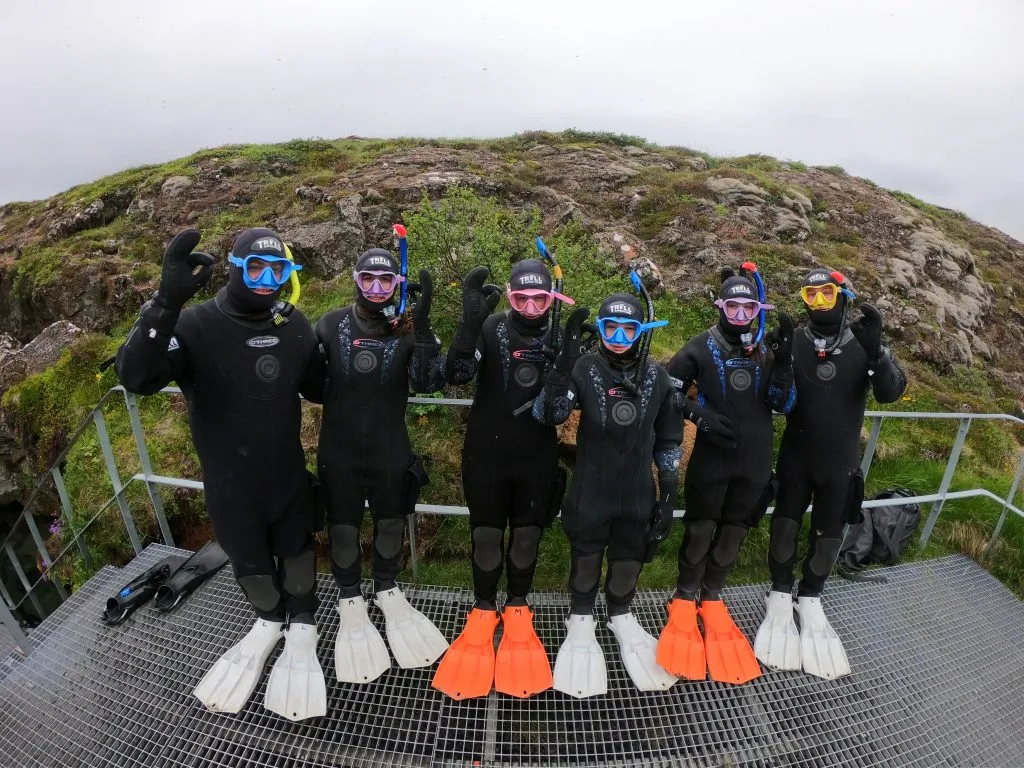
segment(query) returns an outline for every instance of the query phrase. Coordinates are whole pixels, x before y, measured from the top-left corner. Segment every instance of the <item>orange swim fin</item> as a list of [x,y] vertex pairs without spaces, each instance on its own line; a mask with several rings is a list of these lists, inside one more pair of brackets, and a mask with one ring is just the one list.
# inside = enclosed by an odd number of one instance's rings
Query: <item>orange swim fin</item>
[[697,609],[695,601],[673,598],[667,606],[669,619],[659,638],[656,658],[659,665],[669,673],[682,678],[701,681],[706,679],[707,673],[704,642],[697,624]]
[[520,698],[526,698],[550,689],[553,684],[551,665],[547,653],[533,628],[533,615],[528,606],[507,606],[502,613],[503,635],[497,650],[494,679],[496,691]]
[[702,601],[699,612],[704,627],[705,649],[710,676],[715,681],[734,684],[744,684],[760,676],[762,672],[749,641],[735,624],[722,600]]
[[498,621],[497,611],[474,608],[469,614],[463,631],[446,652],[433,677],[432,686],[456,700],[486,696],[490,692],[494,678],[495,664],[494,634]]

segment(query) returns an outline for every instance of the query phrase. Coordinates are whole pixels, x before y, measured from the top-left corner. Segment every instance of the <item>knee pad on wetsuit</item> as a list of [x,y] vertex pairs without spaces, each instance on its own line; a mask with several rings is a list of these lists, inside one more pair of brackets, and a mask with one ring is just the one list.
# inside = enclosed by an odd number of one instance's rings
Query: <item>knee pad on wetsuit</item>
[[718,534],[713,548],[710,554],[711,561],[716,565],[724,568],[731,567],[735,561],[741,546],[747,535],[748,527],[727,523],[719,527]]
[[315,589],[316,582],[315,561],[315,552],[310,549],[291,557],[282,558],[281,566],[282,576],[282,587],[287,594],[293,596],[301,596],[307,594]]
[[329,531],[331,550],[331,557],[334,564],[341,568],[349,568],[360,558],[359,533],[359,528],[351,525],[331,525]]
[[512,529],[510,536],[509,553],[510,563],[517,568],[522,569],[530,568],[536,561],[538,547],[541,536],[542,528],[535,526],[525,526]]
[[772,520],[770,540],[770,553],[772,558],[781,563],[787,563],[793,558],[796,552],[796,547],[800,524],[797,520],[785,517],[776,517]]
[[384,559],[391,559],[397,556],[402,548],[405,523],[404,518],[386,518],[377,520],[374,544],[377,554]]
[[573,554],[571,563],[570,588],[576,592],[585,593],[591,592],[597,588],[600,578],[603,553],[596,553],[588,555],[579,555]]
[[685,526],[684,540],[680,554],[682,559],[690,566],[695,566],[701,563],[709,553],[717,523],[712,520],[697,520]]
[[484,572],[493,571],[499,568],[502,562],[502,542],[504,530],[491,527],[477,527],[472,530],[473,552],[473,563]]
[[625,561],[617,561],[609,563],[606,587],[609,596],[618,600],[626,600],[630,598],[635,590],[636,584],[642,568],[642,563],[638,561],[627,560]]
[[808,559],[808,568],[815,575],[822,578],[827,578],[838,555],[842,542],[841,538],[818,538],[814,543],[812,551]]
[[251,605],[259,611],[266,612],[273,611],[281,603],[281,596],[276,584],[274,576],[270,575],[248,575],[238,578],[238,582]]

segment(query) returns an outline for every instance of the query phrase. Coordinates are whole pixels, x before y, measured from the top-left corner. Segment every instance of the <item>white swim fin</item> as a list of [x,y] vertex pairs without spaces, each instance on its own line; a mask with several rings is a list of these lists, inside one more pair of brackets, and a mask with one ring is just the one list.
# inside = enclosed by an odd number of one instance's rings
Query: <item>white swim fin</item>
[[260,619],[243,638],[220,657],[208,671],[194,690],[194,695],[211,711],[232,714],[238,713],[246,704],[260,680],[267,660],[282,636],[283,623],[267,621]]
[[557,654],[553,672],[553,688],[576,698],[585,698],[607,693],[607,670],[603,652],[596,639],[596,622],[593,615],[579,615],[571,614],[566,621],[567,635]]
[[264,706],[269,710],[291,721],[298,721],[326,715],[327,701],[324,674],[317,656],[318,631],[315,625],[292,623],[286,632],[285,647],[272,668],[268,678]]
[[396,587],[376,594],[376,604],[385,615],[387,640],[396,661],[401,668],[413,668],[430,666],[442,656],[450,645],[434,624],[419,611],[412,607],[400,589]]
[[634,614],[630,612],[611,617],[608,625],[618,641],[622,660],[631,679],[640,691],[663,691],[672,687],[679,679],[662,668],[657,662],[657,653],[658,641],[641,627]]
[[794,619],[792,594],[771,590],[766,597],[766,612],[765,617],[757,631],[754,643],[754,649],[757,659],[771,669],[783,671],[799,671],[801,667],[801,636]]
[[335,645],[335,665],[336,677],[339,682],[356,683],[368,683],[374,681],[390,668],[391,660],[387,647],[379,632],[369,619],[366,602],[362,596],[340,599],[337,610],[341,618]]
[[798,597],[796,610],[800,625],[801,654],[803,670],[809,674],[831,680],[853,673],[844,647],[839,637],[823,613],[820,597]]

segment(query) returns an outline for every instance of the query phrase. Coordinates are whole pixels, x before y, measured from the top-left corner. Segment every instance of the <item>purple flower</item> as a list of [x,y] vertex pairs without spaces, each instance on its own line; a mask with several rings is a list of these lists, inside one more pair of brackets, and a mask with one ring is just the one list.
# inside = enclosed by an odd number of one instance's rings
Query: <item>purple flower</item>
[[56,536],[60,536],[62,528],[60,520],[55,518],[51,523],[49,527],[49,531]]

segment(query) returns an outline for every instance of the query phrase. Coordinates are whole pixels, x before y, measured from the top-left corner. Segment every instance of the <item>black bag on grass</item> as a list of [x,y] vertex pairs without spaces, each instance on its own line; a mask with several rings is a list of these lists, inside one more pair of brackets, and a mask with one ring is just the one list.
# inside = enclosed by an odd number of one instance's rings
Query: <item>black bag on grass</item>
[[850,525],[839,554],[838,563],[841,576],[843,571],[859,571],[872,564],[890,565],[897,562],[915,536],[921,520],[921,509],[917,503],[899,503],[900,499],[916,496],[913,490],[902,488],[889,488],[877,494],[873,499],[894,499],[894,504],[865,509],[862,522]]

